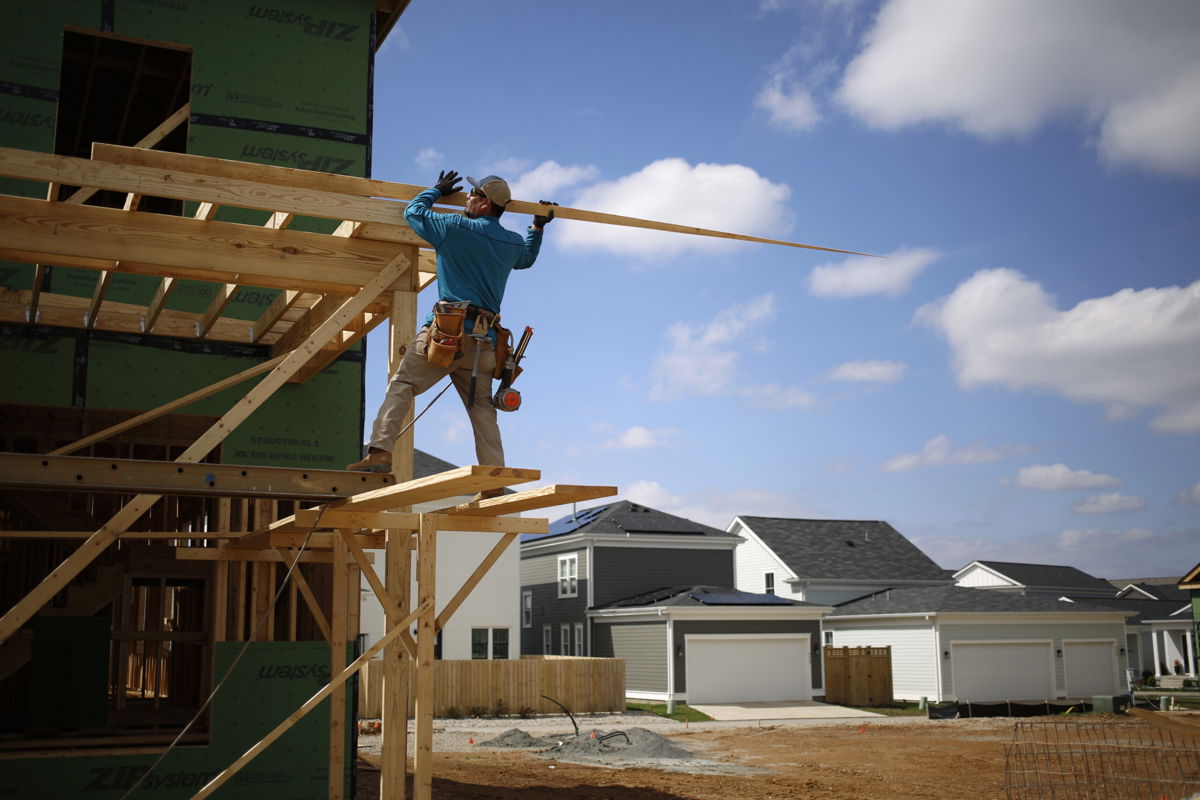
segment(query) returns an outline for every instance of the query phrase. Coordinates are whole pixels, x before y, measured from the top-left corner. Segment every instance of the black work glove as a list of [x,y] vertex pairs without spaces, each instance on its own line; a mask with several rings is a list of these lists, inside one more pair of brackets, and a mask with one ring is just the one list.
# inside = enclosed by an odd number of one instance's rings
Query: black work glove
[[459,176],[456,171],[440,171],[438,180],[434,186],[440,193],[442,197],[452,194],[461,190],[461,185]]
[[[535,215],[533,222],[534,227],[541,229],[545,227],[548,223],[554,219],[554,211],[549,209],[547,215]],[[549,206],[556,206],[559,204],[551,201],[540,200],[539,203]]]

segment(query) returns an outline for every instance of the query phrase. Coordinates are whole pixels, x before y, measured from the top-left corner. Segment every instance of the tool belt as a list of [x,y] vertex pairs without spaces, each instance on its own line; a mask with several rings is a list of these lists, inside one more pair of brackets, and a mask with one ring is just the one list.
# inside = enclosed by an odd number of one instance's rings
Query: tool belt
[[[504,329],[498,327],[499,314],[463,301],[439,301],[434,305],[433,318],[427,338],[426,357],[431,364],[445,368],[462,356],[462,341],[464,335],[473,334],[479,336],[486,334],[491,327],[496,327],[498,334]],[[511,332],[507,336],[511,343]]]

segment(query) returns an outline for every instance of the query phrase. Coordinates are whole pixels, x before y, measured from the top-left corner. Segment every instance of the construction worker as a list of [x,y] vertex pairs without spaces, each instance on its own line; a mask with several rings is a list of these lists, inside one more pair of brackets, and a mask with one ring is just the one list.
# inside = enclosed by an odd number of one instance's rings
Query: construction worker
[[441,172],[435,185],[419,193],[403,212],[411,228],[434,247],[437,255],[438,301],[416,338],[405,347],[399,368],[392,376],[372,429],[367,457],[346,467],[350,470],[381,472],[391,471],[392,452],[414,398],[449,374],[469,414],[479,465],[503,466],[505,462],[496,411],[492,401],[491,381],[496,365],[496,334],[492,327],[497,319],[510,271],[532,267],[540,249],[543,229],[554,217],[553,209],[535,217],[524,238],[500,225],[499,219],[512,197],[508,183],[493,174],[478,180],[466,177],[471,186],[464,214],[436,213],[430,207],[436,200],[462,190],[456,171]]

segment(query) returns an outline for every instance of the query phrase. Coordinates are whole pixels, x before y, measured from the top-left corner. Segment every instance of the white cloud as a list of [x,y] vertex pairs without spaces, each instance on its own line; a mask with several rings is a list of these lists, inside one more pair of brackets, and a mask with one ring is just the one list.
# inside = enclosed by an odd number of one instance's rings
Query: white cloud
[[677,429],[672,428],[652,429],[642,426],[634,426],[627,429],[605,443],[605,448],[640,449],[658,447],[668,444],[672,436],[677,433]]
[[848,362],[839,365],[831,370],[828,377],[832,380],[848,382],[861,382],[894,383],[902,377],[906,369],[906,364],[899,362],[874,360]]
[[1200,505],[1200,482],[1198,482],[1190,488],[1179,491],[1174,498],[1174,503],[1181,506]]
[[942,257],[938,251],[930,248],[903,248],[882,259],[858,256],[848,258],[839,263],[822,264],[813,269],[808,279],[808,290],[816,296],[841,298],[880,294],[897,296],[907,290],[914,279],[927,267]]
[[1050,491],[1060,491],[1064,490],[1110,488],[1120,485],[1121,480],[1112,476],[1093,473],[1087,470],[1072,470],[1062,463],[1051,465],[1037,465],[1021,468],[1018,472],[1016,480],[1017,485],[1026,488]]
[[781,386],[777,384],[757,384],[748,386],[742,389],[742,394],[753,406],[775,410],[798,409],[810,409],[815,405],[818,399],[816,395],[795,386]]
[[555,161],[551,160],[543,162],[532,169],[521,174],[515,180],[509,180],[513,198],[533,202],[544,199],[553,201],[556,195],[564,189],[597,178],[599,174],[598,168],[592,165],[561,165]]
[[420,170],[427,172],[437,169],[442,168],[445,157],[443,153],[432,147],[421,148],[414,158],[414,162]]
[[1122,512],[1141,509],[1147,505],[1144,499],[1136,496],[1124,495],[1118,492],[1111,492],[1094,495],[1074,505],[1072,509],[1075,513],[1084,514],[1101,514]]
[[874,126],[890,130],[925,122],[943,122],[980,137],[1023,136],[1062,116],[1083,121],[1101,156],[1107,162],[1200,176],[1200,61],[1200,5],[1192,0],[1158,0],[1150,7],[1124,0],[888,0],[880,10],[860,52],[847,68],[836,96],[851,111]]
[[899,455],[882,463],[881,470],[889,472],[908,472],[922,467],[935,466],[987,463],[1017,454],[1025,450],[1024,446],[1010,445],[998,448],[993,448],[977,443],[955,447],[952,438],[942,433],[925,443],[921,451]]
[[736,515],[749,514],[764,516],[825,518],[830,515],[827,510],[807,504],[794,493],[782,493],[753,488],[727,487],[706,489],[687,494],[675,494],[657,482],[644,480],[632,483],[624,493],[624,499],[694,521],[724,530]]
[[1148,542],[1157,538],[1155,533],[1149,529],[1135,528],[1124,531],[1105,529],[1067,530],[1058,535],[1057,542],[1060,548],[1067,551],[1078,550],[1084,550],[1095,547],[1111,546],[1115,544],[1125,546],[1136,544],[1143,546]]
[[[749,167],[733,164],[691,164],[677,157],[655,161],[634,174],[584,188],[569,205],[590,210],[722,231],[780,239],[792,226],[792,215],[787,201],[792,191],[786,185],[773,183]],[[686,252],[711,252],[731,245],[730,240],[620,226],[587,223],[565,220],[555,234],[555,242],[566,248],[598,250],[646,259],[674,256]]]
[[755,99],[756,106],[768,112],[770,123],[785,130],[804,131],[812,129],[820,123],[822,116],[815,100],[809,90],[793,81],[789,80],[783,71],[776,71],[763,87]]
[[916,318],[939,330],[951,345],[958,384],[967,389],[995,383],[1013,390],[1028,389],[1048,391],[1075,401],[1102,403],[1112,418],[1127,416],[1138,409],[1151,407],[1158,410],[1150,425],[1159,430],[1184,434],[1200,430],[1200,280],[1185,288],[1125,289],[1107,297],[1086,300],[1066,311],[1057,310],[1053,298],[1038,284],[1009,269],[982,270],[957,287],[949,297],[919,309]]
[[776,311],[774,295],[768,294],[721,311],[706,323],[694,324],[679,322],[672,324],[665,333],[668,344],[667,350],[659,355],[654,364],[651,398],[657,400],[672,400],[682,396],[723,394],[731,390],[737,371],[742,334],[772,318]]

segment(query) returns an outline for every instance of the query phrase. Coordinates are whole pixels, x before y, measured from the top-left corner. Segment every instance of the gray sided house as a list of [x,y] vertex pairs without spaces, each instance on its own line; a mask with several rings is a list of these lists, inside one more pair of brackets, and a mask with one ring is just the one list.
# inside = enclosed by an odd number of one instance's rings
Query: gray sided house
[[824,621],[824,630],[834,646],[891,646],[893,687],[896,698],[984,702],[1088,699],[1097,695],[1116,695],[1126,692],[1127,651],[1124,622],[1133,612],[1094,603],[1069,602],[1043,593],[1024,594],[954,586],[886,590],[839,606]]
[[723,586],[677,586],[628,598],[590,611],[594,655],[625,659],[627,695],[634,698],[660,701],[679,700],[692,704],[764,701],[811,700],[823,685],[820,618],[832,608],[796,602],[773,595],[742,592]]
[[733,550],[739,539],[720,530],[626,501],[586,509],[552,523],[548,535],[526,538],[521,544],[521,654],[593,655],[587,611],[636,595],[676,585],[733,585]]
[[946,572],[888,523],[881,521],[824,520],[739,516],[729,525],[729,532],[741,538],[735,553],[737,589],[749,592],[764,592],[803,602],[834,605],[887,588],[944,586],[951,582]]

